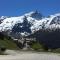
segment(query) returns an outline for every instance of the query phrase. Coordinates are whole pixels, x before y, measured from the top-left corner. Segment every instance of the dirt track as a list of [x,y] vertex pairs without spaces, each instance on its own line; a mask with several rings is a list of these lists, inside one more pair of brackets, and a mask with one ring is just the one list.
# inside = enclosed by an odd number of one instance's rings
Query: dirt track
[[3,55],[5,56],[0,55],[0,60],[60,60],[60,55],[59,54],[47,53],[38,53],[26,52],[14,53],[16,52],[12,53],[14,54],[8,55]]

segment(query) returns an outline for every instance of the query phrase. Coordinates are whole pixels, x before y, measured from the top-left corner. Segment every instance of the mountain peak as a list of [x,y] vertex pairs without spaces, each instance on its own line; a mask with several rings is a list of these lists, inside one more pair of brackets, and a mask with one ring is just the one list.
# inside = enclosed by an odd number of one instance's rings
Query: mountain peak
[[28,12],[30,13],[25,14],[25,16],[30,17],[37,19],[37,20],[42,19],[43,15],[36,10],[37,11]]
[[0,19],[2,19],[2,20],[8,17],[6,16],[1,16]]

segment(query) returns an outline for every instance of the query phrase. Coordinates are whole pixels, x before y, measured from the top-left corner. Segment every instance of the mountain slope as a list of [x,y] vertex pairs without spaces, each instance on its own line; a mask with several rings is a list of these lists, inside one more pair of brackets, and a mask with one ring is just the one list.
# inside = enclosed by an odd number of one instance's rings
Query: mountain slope
[[39,42],[45,46],[49,48],[54,48],[52,49],[59,48],[60,48],[60,29],[52,30],[51,31],[47,30],[42,30],[42,29],[26,37],[27,38],[36,38],[37,42]]
[[36,31],[40,30],[41,29],[47,29],[54,30],[58,28],[60,28],[60,13],[52,15],[48,16],[50,17],[45,17],[40,13],[36,11],[34,11],[29,13],[22,15],[24,16],[13,17],[9,17],[3,18],[3,20],[0,25],[0,32],[4,31],[9,33],[10,35],[15,36],[21,35],[25,36],[35,32]]

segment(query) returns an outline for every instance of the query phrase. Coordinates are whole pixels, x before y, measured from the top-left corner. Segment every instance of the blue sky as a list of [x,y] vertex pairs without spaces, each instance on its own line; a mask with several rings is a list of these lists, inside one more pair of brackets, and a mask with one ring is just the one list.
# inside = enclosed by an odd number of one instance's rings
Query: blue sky
[[60,0],[0,0],[0,16],[3,16],[1,15],[6,16],[16,16],[23,15],[23,14],[28,12],[37,10],[43,14],[45,16],[52,15],[50,14],[60,13]]

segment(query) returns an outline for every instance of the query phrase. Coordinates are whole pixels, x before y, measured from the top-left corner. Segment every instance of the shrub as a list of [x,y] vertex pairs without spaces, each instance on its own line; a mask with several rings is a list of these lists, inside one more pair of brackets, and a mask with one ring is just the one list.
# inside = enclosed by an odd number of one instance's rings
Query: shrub
[[6,47],[4,46],[0,46],[0,55],[5,55],[5,53],[4,53],[6,49]]
[[43,47],[44,51],[48,51],[48,47],[45,45],[43,45]]
[[6,49],[6,47],[4,46],[2,46],[0,47],[1,51],[5,51]]
[[58,49],[53,49],[53,51],[51,52],[60,53],[60,48],[56,48]]
[[40,43],[36,42],[34,42],[33,44],[32,42],[31,48],[35,50],[38,50],[43,48],[43,47]]

